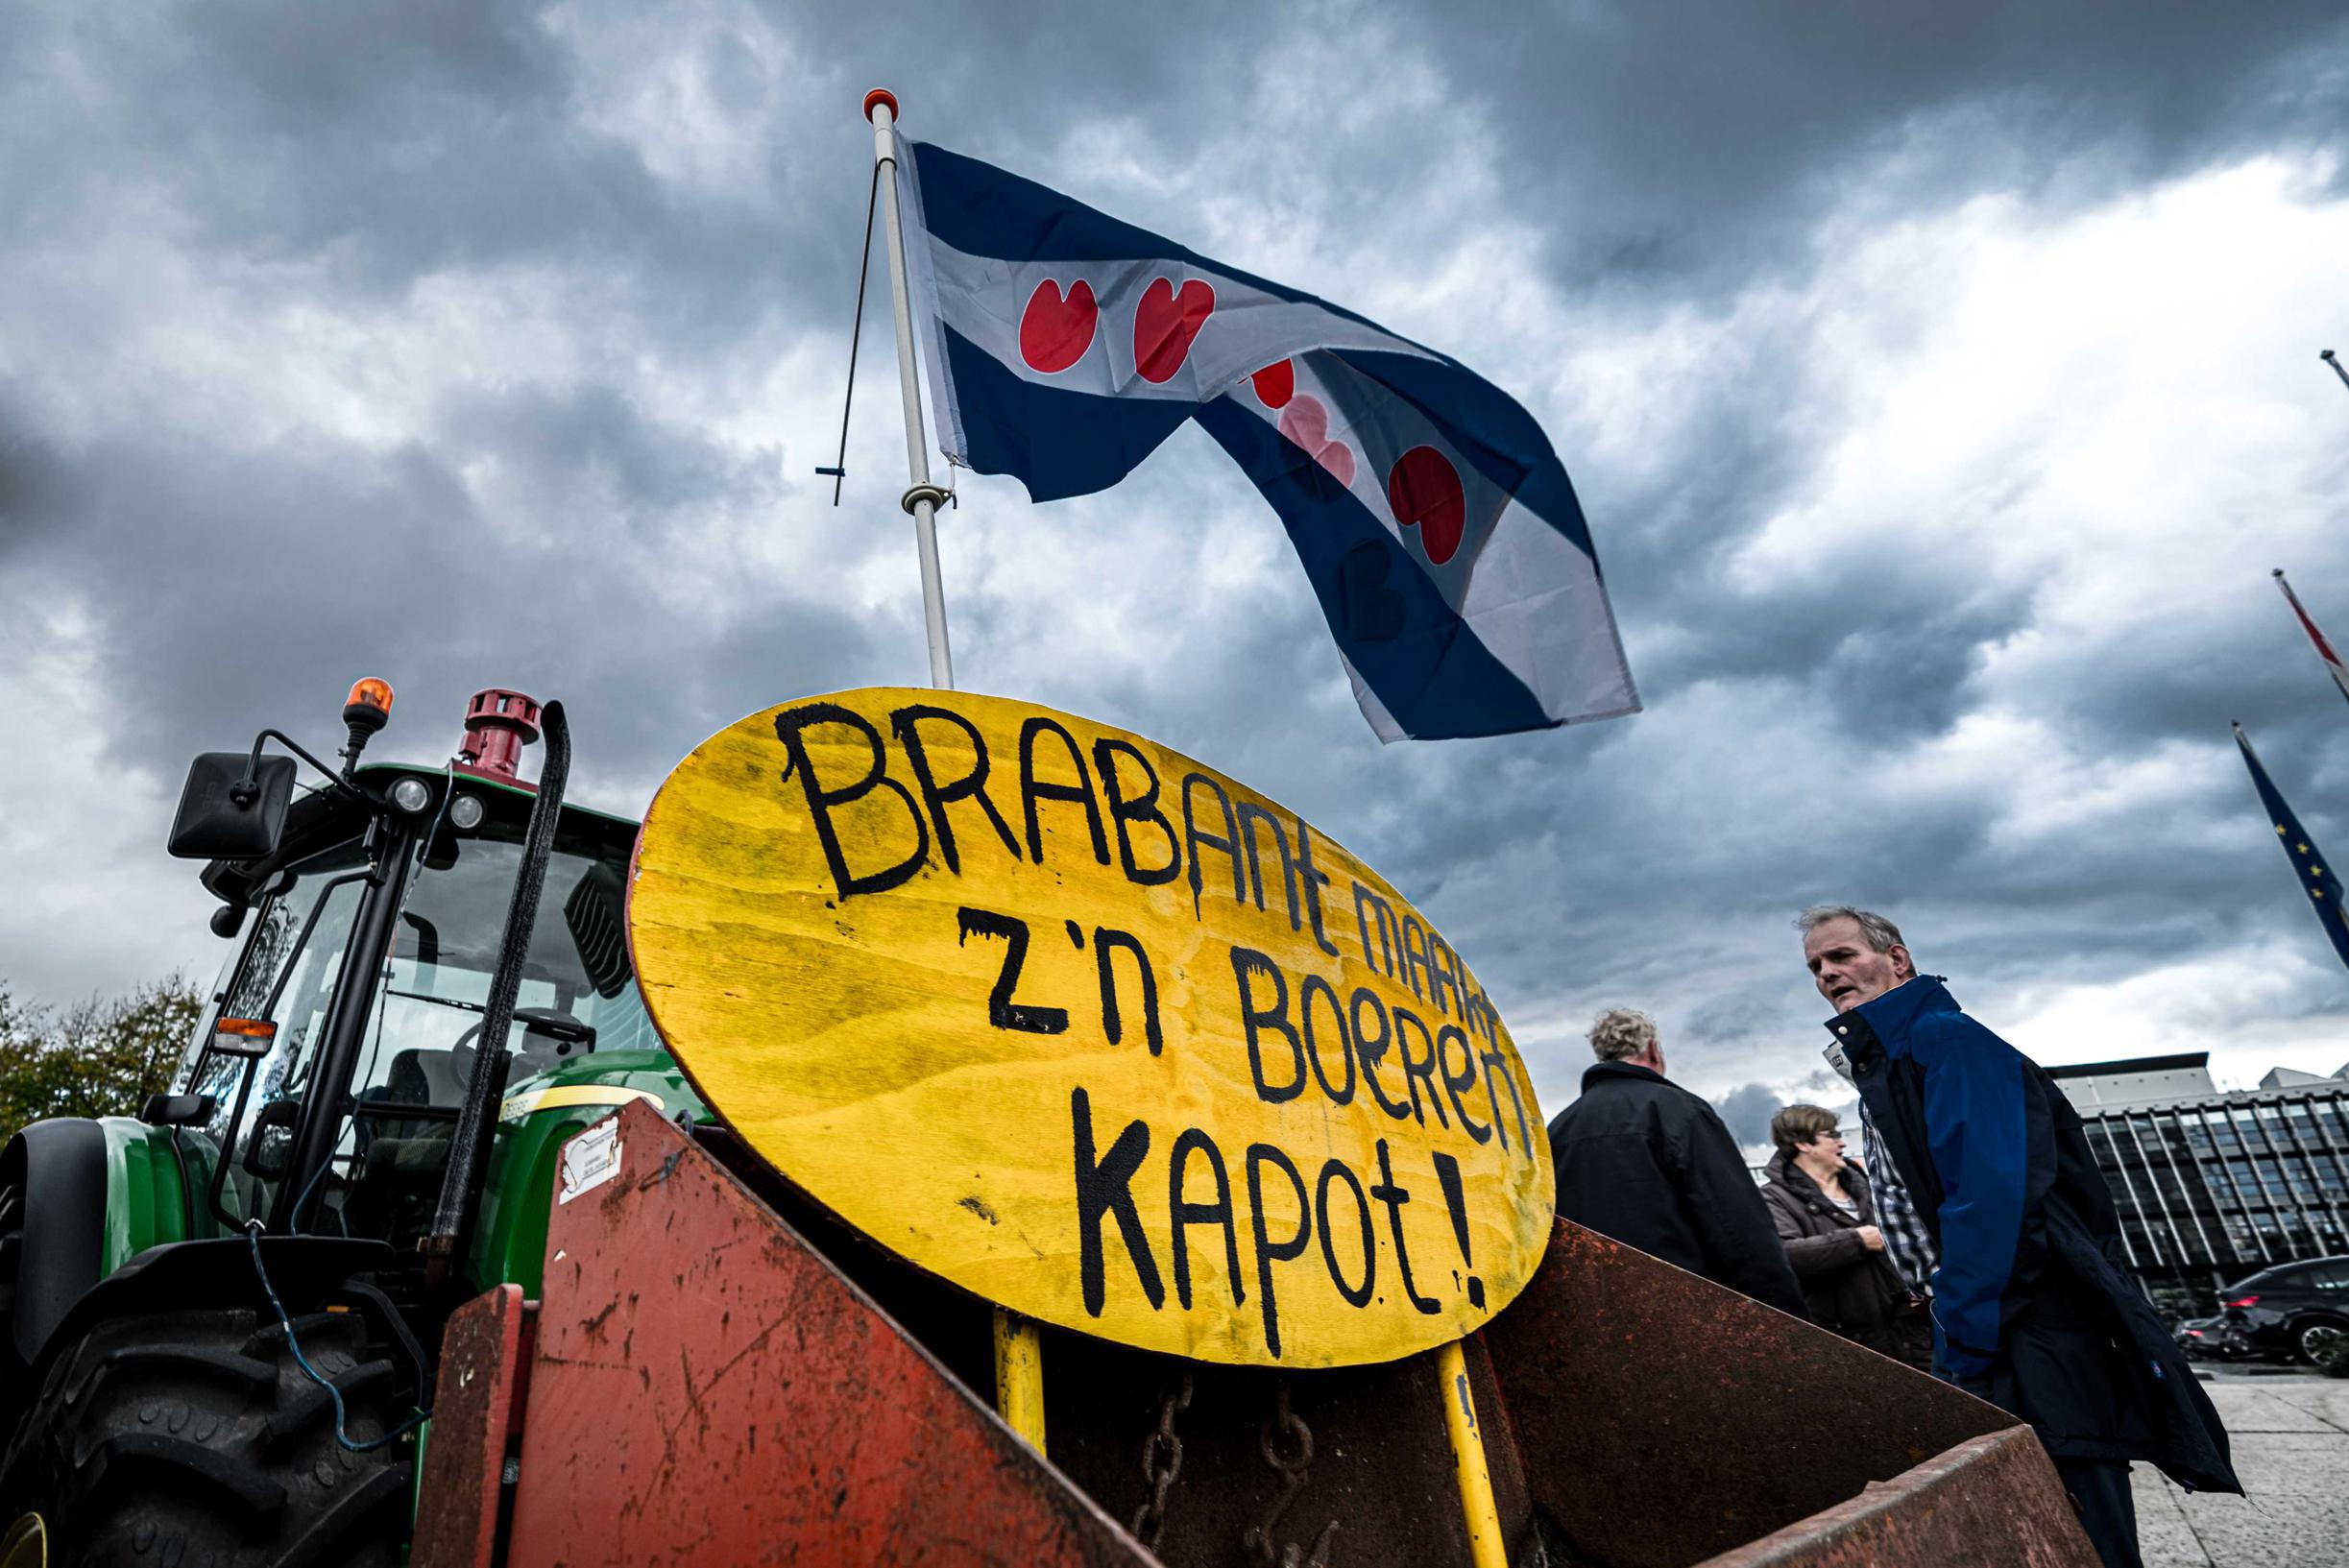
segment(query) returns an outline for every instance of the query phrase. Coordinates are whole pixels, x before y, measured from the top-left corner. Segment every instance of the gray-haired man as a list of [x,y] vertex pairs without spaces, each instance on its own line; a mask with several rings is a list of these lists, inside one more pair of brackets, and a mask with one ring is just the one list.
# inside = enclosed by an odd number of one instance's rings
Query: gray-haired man
[[[1864,1163],[1878,1224],[1890,1258],[1911,1290],[1929,1301],[1932,1274],[1938,1264],[1938,1249],[1862,1098],[1857,1108],[1864,1134]],[[1838,955],[1849,958],[1867,952],[1881,959],[1889,988],[1914,977],[1913,963],[1897,929],[1874,914],[1834,906],[1809,910],[1797,924],[1807,936],[1814,928],[1848,916],[1856,944],[1854,953]],[[1827,1058],[1849,1084],[1854,1080],[1849,1053],[1838,1044],[1827,1048]]]
[[1842,905],[1809,908],[1798,921],[1815,987],[1837,1010],[1828,1026],[1872,1122],[1940,1251],[1934,1281],[1935,1371],[2030,1422],[2064,1481],[2107,1568],[2139,1568],[2129,1461],[2149,1459],[2183,1486],[2240,1492],[2223,1426],[2169,1334],[2128,1274],[2114,1204],[2077,1115],[2045,1072],[1960,1008],[1937,977],[1919,976],[1897,928],[1881,916]]
[[1721,1118],[1704,1099],[1665,1079],[1663,1050],[1653,1020],[1634,1009],[1616,1008],[1600,1015],[1588,1036],[1598,1061],[1585,1073],[1582,1095],[1549,1123],[1559,1214],[1571,1220],[1806,1320],[1809,1313],[1757,1188]]

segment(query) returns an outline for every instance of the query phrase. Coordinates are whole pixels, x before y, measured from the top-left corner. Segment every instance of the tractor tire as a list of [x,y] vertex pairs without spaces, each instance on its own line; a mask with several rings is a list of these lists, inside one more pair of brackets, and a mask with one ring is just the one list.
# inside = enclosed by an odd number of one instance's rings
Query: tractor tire
[[[20,1179],[0,1184],[0,1434],[13,1434],[24,1411],[29,1390],[24,1387],[28,1375],[15,1344],[15,1315],[19,1270],[23,1252],[26,1194]],[[6,1517],[0,1517],[0,1568],[11,1568]]]
[[[103,1324],[56,1358],[0,1465],[0,1536],[36,1519],[47,1534],[49,1568],[288,1568],[308,1564],[398,1568],[409,1528],[414,1449],[410,1436],[363,1453],[337,1442],[332,1401],[296,1363],[282,1324],[245,1309],[134,1315]],[[350,1439],[362,1444],[394,1429],[407,1409],[398,1362],[371,1354],[365,1322],[354,1314],[320,1314],[295,1318],[294,1332],[310,1363],[341,1391]]]

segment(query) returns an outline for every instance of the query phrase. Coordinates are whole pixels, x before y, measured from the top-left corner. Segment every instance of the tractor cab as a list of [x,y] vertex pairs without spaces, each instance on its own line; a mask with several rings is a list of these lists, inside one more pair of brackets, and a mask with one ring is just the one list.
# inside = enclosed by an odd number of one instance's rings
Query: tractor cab
[[[496,688],[472,697],[456,755],[433,765],[361,760],[391,713],[391,687],[367,679],[351,690],[339,769],[278,730],[193,762],[168,845],[222,902],[211,929],[235,941],[169,1093],[154,1096],[138,1118],[59,1119],[21,1128],[0,1151],[0,1419],[14,1433],[0,1466],[0,1561],[115,1562],[174,1539],[190,1560],[397,1562],[447,1316],[457,1303],[502,1283],[539,1290],[555,1170],[569,1137],[632,1101],[688,1124],[710,1119],[651,1026],[629,962],[623,914],[636,823],[564,803],[569,746],[560,708]],[[540,783],[523,782],[517,762],[545,735]],[[184,1425],[149,1432],[159,1399],[183,1411]]]
[[[388,717],[390,688],[363,680],[345,711],[354,721],[346,768],[284,802],[264,853],[207,863],[202,880],[224,903],[214,928],[244,931],[191,1043],[167,1113],[208,1172],[189,1235],[225,1234],[257,1220],[272,1234],[320,1233],[378,1239],[411,1252],[427,1233],[446,1184],[456,1125],[474,1081],[494,977],[504,955],[538,788],[518,777],[520,752],[539,737],[540,706],[519,692],[492,688],[473,696],[457,755],[443,766],[355,762],[375,698]],[[623,909],[635,822],[560,804],[533,920],[516,941],[519,971],[497,1088],[524,1096],[553,1084],[617,1083],[649,1075],[665,1103],[689,1098],[643,1008],[627,958]],[[235,790],[208,786],[236,761],[233,753],[198,760],[175,835],[176,853],[233,840],[272,807],[265,793],[236,812]]]
[[[351,782],[382,810],[322,788],[290,804],[284,849],[261,860],[206,867],[207,885],[253,906],[249,932],[225,968],[175,1087],[212,1169],[201,1219],[232,1230],[256,1218],[273,1229],[374,1236],[409,1248],[423,1236],[447,1171],[451,1137],[473,1070],[522,856],[533,794],[517,783],[455,769],[378,763],[355,769]],[[539,1080],[651,1073],[676,1080],[637,991],[624,941],[624,897],[635,823],[567,806],[556,831],[540,904],[523,948],[504,1073],[509,1096],[529,1093]],[[335,1044],[350,1066],[343,1086],[322,1100],[314,1094]],[[304,1128],[326,1157],[302,1161],[303,1192],[286,1190]],[[379,960],[351,960],[353,941],[372,929],[388,929]]]

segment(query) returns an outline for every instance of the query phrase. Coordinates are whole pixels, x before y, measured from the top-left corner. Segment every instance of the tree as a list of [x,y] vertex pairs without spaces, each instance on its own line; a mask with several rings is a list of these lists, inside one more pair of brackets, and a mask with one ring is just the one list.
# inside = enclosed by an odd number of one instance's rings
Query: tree
[[0,983],[0,1132],[10,1133],[31,1122],[50,1118],[137,1114],[149,1096],[166,1089],[204,1006],[203,995],[184,976],[178,973],[116,998],[90,997],[60,1013],[17,1003]]

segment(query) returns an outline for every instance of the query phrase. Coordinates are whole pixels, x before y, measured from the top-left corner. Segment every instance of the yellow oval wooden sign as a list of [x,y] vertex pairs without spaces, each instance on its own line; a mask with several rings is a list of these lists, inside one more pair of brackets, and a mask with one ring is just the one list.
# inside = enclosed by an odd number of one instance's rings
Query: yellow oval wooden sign
[[637,973],[653,1018],[697,1089],[766,1161],[863,1232],[932,1273],[1029,1317],[1148,1349],[1223,1363],[1321,1366],[1389,1361],[1459,1338],[1509,1302],[1537,1266],[1552,1226],[1552,1175],[1542,1118],[1510,1035],[1465,962],[1384,880],[1296,815],[1212,769],[1132,735],[1016,700],[886,688],[793,702],[745,718],[699,746],[665,782],[642,827],[628,912]]

